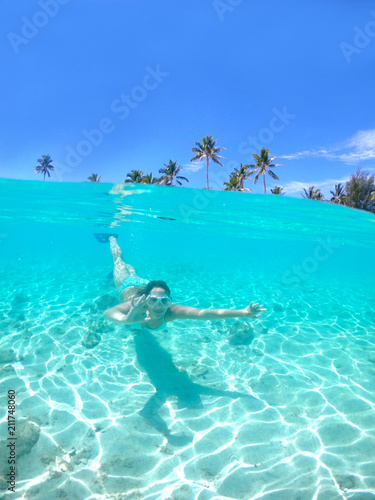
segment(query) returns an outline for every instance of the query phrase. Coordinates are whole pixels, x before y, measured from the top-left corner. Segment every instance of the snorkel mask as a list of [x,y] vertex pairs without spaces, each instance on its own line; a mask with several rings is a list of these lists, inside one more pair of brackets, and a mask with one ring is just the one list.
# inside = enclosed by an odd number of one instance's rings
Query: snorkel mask
[[171,302],[172,302],[171,297],[164,295],[165,296],[149,295],[146,300],[147,305],[152,309],[155,307],[158,302],[162,307],[166,309],[170,306]]

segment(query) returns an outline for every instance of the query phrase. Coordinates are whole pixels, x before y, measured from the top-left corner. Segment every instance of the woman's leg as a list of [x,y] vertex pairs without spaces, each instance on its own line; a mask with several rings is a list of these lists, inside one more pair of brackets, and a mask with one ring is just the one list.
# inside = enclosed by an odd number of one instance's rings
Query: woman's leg
[[119,246],[115,237],[110,237],[109,240],[110,244],[110,248],[113,259],[114,267],[113,273],[116,290],[120,288],[125,279],[131,276],[137,276],[136,272],[133,266],[129,265],[124,262],[122,252]]

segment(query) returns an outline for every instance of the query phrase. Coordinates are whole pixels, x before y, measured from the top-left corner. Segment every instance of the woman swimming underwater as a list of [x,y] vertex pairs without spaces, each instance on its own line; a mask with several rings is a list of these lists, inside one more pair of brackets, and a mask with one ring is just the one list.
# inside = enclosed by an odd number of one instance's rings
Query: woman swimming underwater
[[119,293],[122,303],[105,311],[103,316],[115,323],[127,325],[131,325],[137,329],[147,328],[151,330],[160,330],[164,328],[166,323],[176,320],[194,319],[199,320],[211,320],[233,318],[257,318],[267,309],[257,303],[251,302],[246,308],[237,310],[227,309],[202,309],[173,304],[169,287],[164,281],[149,281],[138,276],[133,266],[124,262],[121,250],[114,235],[102,234],[94,234],[100,242],[109,242],[114,265],[113,275],[116,288]]

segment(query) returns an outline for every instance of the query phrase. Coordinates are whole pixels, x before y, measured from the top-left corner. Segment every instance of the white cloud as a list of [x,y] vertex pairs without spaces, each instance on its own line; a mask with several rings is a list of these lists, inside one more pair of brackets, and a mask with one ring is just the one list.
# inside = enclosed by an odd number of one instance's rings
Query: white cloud
[[185,170],[189,172],[196,172],[202,169],[205,165],[203,162],[192,162],[192,163],[184,165],[183,168]]
[[300,193],[305,189],[307,190],[310,186],[314,186],[315,189],[319,189],[325,192],[325,191],[329,192],[330,190],[334,190],[334,186],[340,183],[345,184],[351,177],[347,176],[341,179],[329,179],[317,181],[302,182],[296,181],[292,181],[282,186],[287,194]]
[[279,156],[279,158],[290,159],[298,159],[306,157],[320,157],[332,160],[340,161],[349,164],[356,164],[361,161],[371,160],[375,159],[375,129],[358,131],[355,135],[343,142],[329,147],[314,149],[316,150],[307,150],[295,153]]

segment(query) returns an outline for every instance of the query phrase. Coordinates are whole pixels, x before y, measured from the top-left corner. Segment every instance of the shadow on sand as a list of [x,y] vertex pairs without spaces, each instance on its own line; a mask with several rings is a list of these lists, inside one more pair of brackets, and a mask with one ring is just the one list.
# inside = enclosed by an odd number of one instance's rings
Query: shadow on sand
[[178,397],[178,404],[179,408],[203,408],[200,396],[205,395],[229,397],[233,399],[244,398],[251,400],[257,399],[252,396],[240,393],[229,391],[222,391],[203,386],[195,383],[190,380],[187,373],[179,371],[174,364],[171,355],[163,349],[149,330],[144,329],[135,334],[135,343],[138,362],[147,373],[151,382],[157,391],[149,399],[140,413],[155,429],[167,438],[169,443],[174,446],[183,446],[189,444],[193,438],[185,435],[180,436],[171,434],[166,424],[158,414],[159,410],[171,395]]

